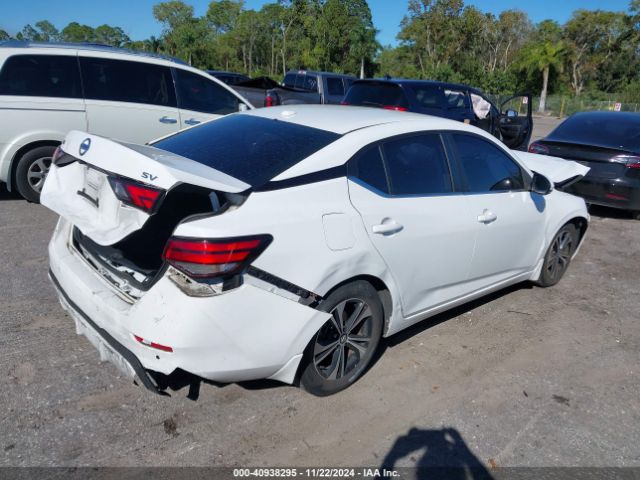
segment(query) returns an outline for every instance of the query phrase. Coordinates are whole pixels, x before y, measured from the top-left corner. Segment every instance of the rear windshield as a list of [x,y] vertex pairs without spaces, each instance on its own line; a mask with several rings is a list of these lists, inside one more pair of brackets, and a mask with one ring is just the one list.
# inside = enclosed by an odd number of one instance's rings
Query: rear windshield
[[408,103],[402,88],[397,85],[389,83],[378,83],[369,82],[365,83],[354,83],[349,89],[345,97],[344,102],[350,105],[380,107],[391,106],[408,108]]
[[188,158],[213,168],[255,187],[262,186],[278,175],[304,159],[338,139],[340,135],[327,131],[294,124],[279,120],[269,119],[243,114],[232,115],[189,129],[153,144],[153,146]]
[[562,123],[549,135],[548,140],[580,143],[627,150],[640,153],[640,114],[612,113],[578,114],[569,118]]

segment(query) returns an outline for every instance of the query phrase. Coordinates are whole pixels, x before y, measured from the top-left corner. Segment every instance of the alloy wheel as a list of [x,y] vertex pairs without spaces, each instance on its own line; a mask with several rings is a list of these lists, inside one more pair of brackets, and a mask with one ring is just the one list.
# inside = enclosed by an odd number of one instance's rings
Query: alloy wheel
[[27,173],[27,179],[31,188],[36,192],[40,193],[50,167],[52,161],[51,157],[42,157],[35,160],[29,167]]
[[313,350],[313,363],[318,373],[327,380],[338,380],[357,371],[363,366],[363,362],[372,347],[373,323],[372,311],[368,304],[361,299],[351,298],[341,302],[330,311],[331,318],[318,332]]
[[570,231],[564,230],[558,234],[554,240],[550,252],[550,256],[548,260],[546,268],[549,274],[551,280],[555,280],[562,276],[569,264],[573,246],[573,237]]

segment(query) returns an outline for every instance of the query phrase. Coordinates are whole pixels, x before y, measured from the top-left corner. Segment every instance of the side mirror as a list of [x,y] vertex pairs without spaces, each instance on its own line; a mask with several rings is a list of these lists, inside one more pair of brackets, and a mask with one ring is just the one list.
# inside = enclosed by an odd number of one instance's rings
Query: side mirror
[[241,102],[239,102],[238,109],[239,113],[240,112],[248,111],[249,109],[249,108],[245,103]]
[[553,188],[551,182],[544,176],[536,172],[534,172],[530,188],[531,192],[536,193],[541,195],[545,195],[550,194]]
[[518,114],[515,110],[509,109],[506,112],[506,116],[509,118],[514,118],[518,116]]

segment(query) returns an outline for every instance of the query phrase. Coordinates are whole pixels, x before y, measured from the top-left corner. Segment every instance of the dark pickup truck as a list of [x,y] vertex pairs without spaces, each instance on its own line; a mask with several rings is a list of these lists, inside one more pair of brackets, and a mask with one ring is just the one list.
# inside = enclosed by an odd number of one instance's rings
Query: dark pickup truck
[[338,104],[343,100],[345,93],[356,78],[351,76],[326,72],[304,71],[289,71],[284,78],[282,86],[267,77],[262,77],[233,85],[232,88],[242,95],[255,107],[266,107],[279,105],[302,104]]
[[419,113],[447,118],[470,124],[485,130],[499,139],[511,149],[526,151],[533,129],[531,96],[527,94],[518,94],[503,102],[500,107],[491,102],[484,93],[477,89],[466,85],[424,80],[389,79],[380,80],[359,80],[354,82],[348,91],[342,103],[348,105],[374,107]]

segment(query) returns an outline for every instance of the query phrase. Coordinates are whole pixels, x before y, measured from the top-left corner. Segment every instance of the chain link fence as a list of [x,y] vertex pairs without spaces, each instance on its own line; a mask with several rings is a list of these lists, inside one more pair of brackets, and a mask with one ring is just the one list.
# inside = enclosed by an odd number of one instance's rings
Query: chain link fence
[[[590,99],[586,97],[580,97],[560,95],[549,95],[546,100],[544,113],[539,112],[540,97],[532,97],[532,103],[533,113],[563,118],[582,111],[609,111],[640,112],[640,103],[629,103],[617,101],[614,97],[606,101]],[[526,111],[526,105],[517,103],[513,101],[504,107],[513,109],[521,113]],[[502,95],[491,95],[490,98],[494,101],[496,105],[501,105],[511,96]],[[518,102],[523,101],[519,98]]]

